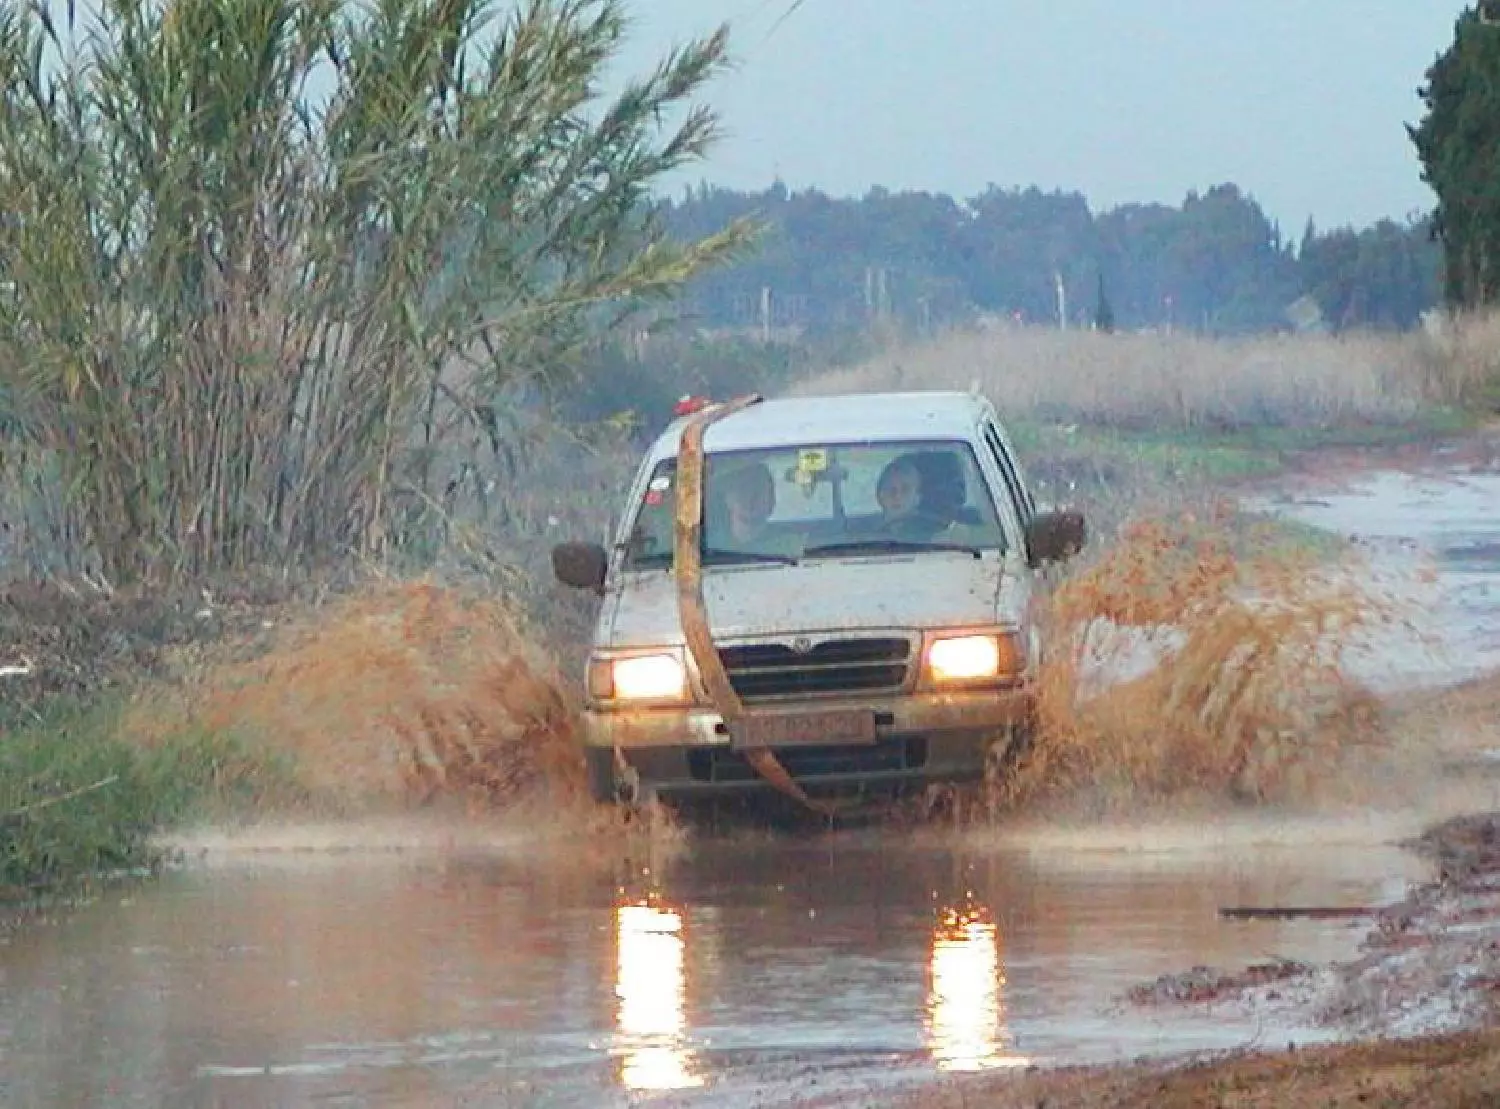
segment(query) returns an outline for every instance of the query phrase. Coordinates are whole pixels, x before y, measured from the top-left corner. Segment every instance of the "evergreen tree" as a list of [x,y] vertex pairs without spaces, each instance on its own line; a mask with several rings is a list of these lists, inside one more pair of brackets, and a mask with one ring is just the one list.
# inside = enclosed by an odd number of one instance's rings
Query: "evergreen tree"
[[1095,330],[1108,333],[1113,332],[1115,325],[1115,317],[1114,312],[1106,293],[1104,275],[1101,269],[1097,278],[1097,296],[1095,316]]
[[1427,84],[1418,91],[1428,110],[1418,126],[1406,128],[1423,166],[1422,178],[1438,196],[1433,229],[1443,246],[1446,300],[1455,307],[1464,308],[1493,303],[1500,292],[1500,133],[1500,24],[1493,3],[1467,8],[1456,20],[1454,41],[1426,71]]

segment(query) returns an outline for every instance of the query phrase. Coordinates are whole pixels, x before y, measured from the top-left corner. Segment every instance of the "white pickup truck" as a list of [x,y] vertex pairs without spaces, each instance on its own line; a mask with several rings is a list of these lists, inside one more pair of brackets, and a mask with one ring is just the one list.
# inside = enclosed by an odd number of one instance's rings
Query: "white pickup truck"
[[602,599],[587,672],[583,738],[591,791],[603,802],[778,788],[817,809],[878,791],[981,778],[988,762],[1023,742],[1030,724],[1040,643],[1032,602],[1041,569],[1080,550],[1086,535],[1081,513],[1039,511],[1005,428],[988,399],[967,393],[917,391],[765,400],[752,396],[720,404],[686,403],[641,461],[611,546],[573,541],[553,548],[554,573],[564,585],[596,591]]

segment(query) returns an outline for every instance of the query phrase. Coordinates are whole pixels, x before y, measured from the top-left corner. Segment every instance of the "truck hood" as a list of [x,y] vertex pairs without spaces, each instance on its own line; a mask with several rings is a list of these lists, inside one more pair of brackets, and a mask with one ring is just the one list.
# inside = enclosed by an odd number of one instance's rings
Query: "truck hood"
[[[924,628],[1007,621],[1017,618],[1023,599],[1019,579],[992,555],[979,560],[960,553],[927,553],[855,560],[825,559],[795,565],[759,564],[711,567],[703,573],[703,593],[714,638],[783,634],[792,632],[892,627]],[[601,622],[600,646],[626,647],[682,644],[675,578],[667,571],[630,573],[606,602],[607,620]]]

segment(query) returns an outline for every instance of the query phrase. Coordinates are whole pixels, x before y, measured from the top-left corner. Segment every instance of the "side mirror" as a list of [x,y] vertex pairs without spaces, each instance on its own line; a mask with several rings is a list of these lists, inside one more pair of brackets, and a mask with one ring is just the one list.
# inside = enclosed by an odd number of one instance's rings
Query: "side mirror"
[[551,553],[552,564],[555,577],[563,584],[575,588],[602,592],[608,566],[608,556],[604,547],[598,543],[580,542],[566,542],[554,546]]
[[1086,521],[1080,510],[1066,509],[1040,513],[1033,518],[1027,529],[1027,541],[1030,552],[1030,566],[1038,568],[1045,563],[1065,561],[1081,551],[1087,539]]

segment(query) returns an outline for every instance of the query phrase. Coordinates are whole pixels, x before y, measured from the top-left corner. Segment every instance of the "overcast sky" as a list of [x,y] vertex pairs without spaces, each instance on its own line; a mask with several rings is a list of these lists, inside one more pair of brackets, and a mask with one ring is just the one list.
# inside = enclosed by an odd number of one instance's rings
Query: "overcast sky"
[[807,0],[772,30],[796,0],[636,0],[636,30],[622,63],[642,73],[670,46],[728,21],[740,69],[718,81],[709,95],[730,135],[688,178],[757,189],[780,177],[790,188],[813,185],[838,195],[858,195],[874,184],[972,196],[989,184],[1080,190],[1096,210],[1132,200],[1179,203],[1188,191],[1231,180],[1255,196],[1287,234],[1299,234],[1309,214],[1324,228],[1426,210],[1433,202],[1402,124],[1419,120],[1424,70],[1450,42],[1461,3],[1438,0]]

